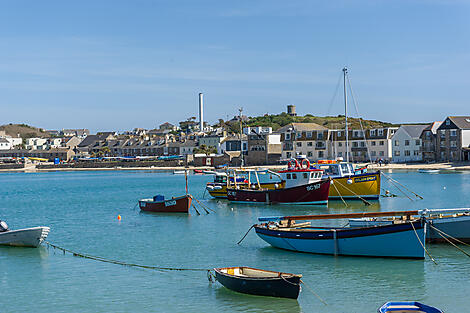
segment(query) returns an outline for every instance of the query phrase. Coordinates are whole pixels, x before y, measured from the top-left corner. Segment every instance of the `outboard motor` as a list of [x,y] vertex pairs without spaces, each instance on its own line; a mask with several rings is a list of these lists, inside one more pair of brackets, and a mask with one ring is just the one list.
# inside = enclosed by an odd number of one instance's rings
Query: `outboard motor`
[[0,232],[5,232],[9,230],[8,227],[7,223],[5,221],[1,220],[0,221]]

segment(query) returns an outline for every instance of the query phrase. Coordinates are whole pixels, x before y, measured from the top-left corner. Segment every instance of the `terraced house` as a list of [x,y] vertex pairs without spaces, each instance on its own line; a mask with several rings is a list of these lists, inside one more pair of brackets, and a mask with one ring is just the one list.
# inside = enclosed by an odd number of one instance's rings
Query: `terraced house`
[[443,162],[454,161],[470,161],[470,116],[449,116],[444,121],[437,129],[436,153],[439,161]]
[[313,161],[330,157],[330,152],[329,145],[327,144],[330,132],[327,128],[315,123],[291,123],[280,128],[277,132],[281,134],[282,150],[282,159],[289,159],[298,155],[305,155],[309,160]]

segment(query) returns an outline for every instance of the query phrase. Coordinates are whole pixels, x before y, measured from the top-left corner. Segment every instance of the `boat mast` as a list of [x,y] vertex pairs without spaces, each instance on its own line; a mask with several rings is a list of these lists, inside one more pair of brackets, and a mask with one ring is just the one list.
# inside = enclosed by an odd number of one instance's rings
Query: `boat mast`
[[245,166],[244,165],[243,150],[242,133],[242,113],[243,109],[242,106],[239,110],[240,128],[240,148],[241,156],[240,154],[241,162],[241,167]]
[[345,66],[342,71],[343,71],[343,81],[344,93],[345,113],[345,129],[346,149],[346,162],[349,162],[349,158],[348,139],[348,130],[347,111],[347,98],[346,81],[347,69]]

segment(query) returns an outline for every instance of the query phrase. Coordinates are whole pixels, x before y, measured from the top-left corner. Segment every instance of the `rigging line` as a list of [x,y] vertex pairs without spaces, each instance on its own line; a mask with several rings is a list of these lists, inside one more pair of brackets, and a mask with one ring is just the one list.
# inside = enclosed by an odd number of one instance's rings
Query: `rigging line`
[[116,260],[80,253],[58,246],[47,241],[44,241],[47,245],[53,247],[54,249],[58,249],[64,252],[67,252],[75,256],[89,259],[102,262],[116,264],[126,266],[142,268],[149,269],[157,270],[180,271],[210,271],[210,269],[192,268],[183,268],[163,267],[143,265],[131,263],[128,263]]
[[437,231],[450,238],[458,243],[465,245],[470,247],[470,245],[469,244],[462,241],[450,235],[435,227],[432,222],[427,221],[429,226]]
[[455,244],[442,234],[439,232],[437,233],[449,243],[457,249],[463,253],[467,256],[470,257],[470,254],[465,251],[459,247]]
[[368,156],[369,158],[369,162],[373,162],[372,161],[370,153],[370,149],[366,139],[366,135],[364,130],[358,109],[355,99],[353,90],[350,83],[349,76],[350,75],[345,76],[347,77],[348,86],[350,91],[351,97],[356,110],[356,115],[357,113],[361,129],[367,150]]
[[341,81],[342,75],[344,74],[340,73],[336,86],[334,94],[332,98],[328,107],[327,114],[326,113],[327,117],[330,113],[335,99],[338,93]]
[[435,260],[429,253],[422,242],[419,237],[412,221],[410,223],[419,242],[422,247],[426,253],[434,263],[436,266],[437,264],[437,262]]
[[[399,187],[398,186],[395,182],[392,181],[389,177],[385,176],[393,186],[407,197],[410,201],[415,201],[412,198]],[[383,172],[380,173],[383,174]]]
[[387,177],[391,180],[395,182],[404,188],[408,191],[413,194],[417,197],[421,199],[425,199],[423,197],[416,193],[411,190],[404,185],[387,175],[382,172],[382,174],[386,177]]

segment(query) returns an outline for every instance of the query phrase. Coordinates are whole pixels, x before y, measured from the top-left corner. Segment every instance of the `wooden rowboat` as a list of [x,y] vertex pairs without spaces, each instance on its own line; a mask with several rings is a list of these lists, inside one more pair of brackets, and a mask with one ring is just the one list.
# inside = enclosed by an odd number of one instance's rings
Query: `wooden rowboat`
[[183,196],[177,197],[173,197],[170,199],[165,200],[163,196],[156,196],[152,199],[143,199],[139,200],[139,206],[142,211],[154,212],[177,213],[188,213],[192,202],[192,197],[188,194]]
[[300,291],[300,280],[302,275],[271,271],[247,267],[228,267],[224,268],[214,268],[216,279],[218,281],[227,288],[237,292],[254,295],[278,297],[297,299]]
[[378,309],[377,313],[389,313],[393,312],[398,313],[443,313],[442,311],[434,307],[429,306],[415,301],[407,301],[403,302],[388,302]]

